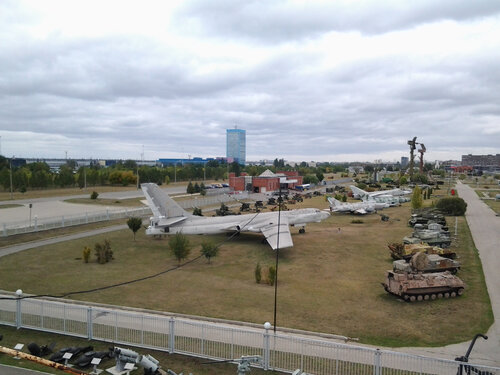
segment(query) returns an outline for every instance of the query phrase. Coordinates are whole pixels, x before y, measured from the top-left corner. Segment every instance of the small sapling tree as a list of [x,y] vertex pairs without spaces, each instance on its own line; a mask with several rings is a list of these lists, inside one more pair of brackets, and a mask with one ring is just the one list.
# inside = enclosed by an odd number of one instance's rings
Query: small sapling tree
[[127,224],[129,228],[133,233],[134,241],[136,240],[136,232],[141,228],[142,224],[142,219],[138,217],[131,217],[127,220]]
[[169,247],[173,254],[180,264],[183,259],[187,258],[190,252],[191,248],[189,241],[187,237],[181,233],[177,233],[169,239]]
[[206,257],[208,261],[209,264],[210,262],[212,257],[216,257],[218,253],[218,247],[214,244],[210,242],[203,242],[201,246],[202,246],[201,251],[200,251],[202,255]]

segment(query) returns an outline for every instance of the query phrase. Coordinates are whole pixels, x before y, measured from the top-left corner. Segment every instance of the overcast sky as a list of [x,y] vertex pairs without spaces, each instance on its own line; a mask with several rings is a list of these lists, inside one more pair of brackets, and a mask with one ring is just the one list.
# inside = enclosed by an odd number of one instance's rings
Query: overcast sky
[[0,5],[0,121],[1,153],[6,156],[43,157],[67,157],[140,159],[144,145],[144,158],[149,160],[164,157],[208,157],[225,156],[226,129],[236,126],[247,131],[247,160],[282,158],[293,161],[396,161],[410,152],[406,142],[414,136],[427,147],[426,160],[460,159],[462,154],[500,153],[500,0],[489,0],[259,1],[255,0],[139,1],[1,0]]

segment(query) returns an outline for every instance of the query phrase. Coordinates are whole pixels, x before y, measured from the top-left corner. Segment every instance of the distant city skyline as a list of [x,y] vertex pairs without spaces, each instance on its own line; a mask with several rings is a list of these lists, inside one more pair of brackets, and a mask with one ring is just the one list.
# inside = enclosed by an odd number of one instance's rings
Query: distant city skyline
[[312,0],[305,2],[291,0],[255,1],[190,0],[154,2],[78,0],[5,0],[0,2],[0,125],[1,151],[4,156],[54,157],[89,158],[147,159],[225,156],[225,130],[235,125],[246,130],[246,160],[282,158],[293,161],[397,161],[408,154],[407,140],[415,137],[427,147],[426,160],[459,160],[462,154],[500,154],[500,69],[500,1],[485,0],[423,0],[416,2],[395,2],[391,0],[369,0],[360,2]]

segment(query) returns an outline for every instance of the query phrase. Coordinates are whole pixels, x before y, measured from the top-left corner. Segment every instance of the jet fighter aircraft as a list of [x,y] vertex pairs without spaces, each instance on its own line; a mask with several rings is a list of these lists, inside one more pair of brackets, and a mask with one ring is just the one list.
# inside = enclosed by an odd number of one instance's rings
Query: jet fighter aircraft
[[363,202],[351,203],[341,202],[336,199],[332,197],[327,197],[330,204],[330,210],[333,212],[342,212],[362,215],[376,211],[385,208],[390,206],[384,203],[378,203],[374,201],[372,202]]

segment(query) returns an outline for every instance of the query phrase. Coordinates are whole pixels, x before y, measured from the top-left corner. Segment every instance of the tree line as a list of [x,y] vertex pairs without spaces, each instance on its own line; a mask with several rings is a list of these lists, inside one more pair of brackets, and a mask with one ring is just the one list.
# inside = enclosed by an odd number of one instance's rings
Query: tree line
[[62,187],[91,187],[109,185],[137,185],[137,175],[140,183],[153,182],[159,185],[177,181],[225,180],[232,171],[237,177],[244,172],[252,176],[258,176],[269,168],[272,172],[285,171],[298,171],[299,175],[304,176],[304,183],[316,183],[322,179],[324,173],[344,172],[347,165],[341,165],[326,163],[313,167],[304,162],[295,166],[285,165],[283,159],[276,160],[273,166],[256,165],[242,166],[235,162],[228,165],[224,161],[213,160],[204,164],[192,164],[161,166],[138,166],[136,162],[132,160],[119,161],[112,166],[104,167],[97,164],[79,168],[74,160],[69,160],[56,171],[50,169],[48,164],[44,162],[36,162],[18,166],[12,165],[12,172],[9,160],[0,155],[0,184],[4,190],[10,190],[11,180],[13,190],[23,192],[29,189],[38,189]]

